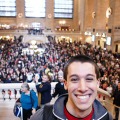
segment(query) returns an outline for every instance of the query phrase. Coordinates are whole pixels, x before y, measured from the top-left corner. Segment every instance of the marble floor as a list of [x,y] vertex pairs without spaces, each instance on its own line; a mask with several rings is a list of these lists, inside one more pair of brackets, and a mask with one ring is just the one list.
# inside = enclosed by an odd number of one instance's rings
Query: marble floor
[[8,99],[5,100],[5,101],[2,99],[0,99],[0,120],[20,120],[20,119],[14,116],[13,112],[13,108],[15,101],[15,99],[10,100]]

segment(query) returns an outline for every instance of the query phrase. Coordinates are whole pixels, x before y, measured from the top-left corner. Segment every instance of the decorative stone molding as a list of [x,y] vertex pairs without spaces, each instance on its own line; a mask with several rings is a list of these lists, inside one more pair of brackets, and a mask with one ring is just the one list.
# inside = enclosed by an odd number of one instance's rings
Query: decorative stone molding
[[109,6],[106,11],[106,17],[109,18],[112,13],[112,10]]

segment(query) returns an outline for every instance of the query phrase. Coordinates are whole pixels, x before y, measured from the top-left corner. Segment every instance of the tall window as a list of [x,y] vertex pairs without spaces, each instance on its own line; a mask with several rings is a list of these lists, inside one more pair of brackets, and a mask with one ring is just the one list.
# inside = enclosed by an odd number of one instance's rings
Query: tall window
[[54,6],[54,17],[57,18],[73,18],[73,1],[75,0],[55,0],[54,3],[55,1]]
[[16,0],[0,0],[0,16],[14,16],[12,17],[16,16]]
[[25,16],[28,17],[45,17],[46,1],[47,0],[25,0]]

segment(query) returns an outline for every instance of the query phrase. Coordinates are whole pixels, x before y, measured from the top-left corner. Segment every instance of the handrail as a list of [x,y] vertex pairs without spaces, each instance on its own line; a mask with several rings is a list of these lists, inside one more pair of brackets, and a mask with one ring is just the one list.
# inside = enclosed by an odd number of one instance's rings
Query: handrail
[[118,120],[120,120],[120,107],[113,104],[113,99],[110,94],[106,91],[100,88],[98,88],[98,99],[105,107],[111,114],[114,119],[115,117],[115,108],[119,108],[119,113]]
[[111,95],[106,91],[100,88],[96,89],[98,90],[98,93],[102,93],[103,94],[107,97],[111,97]]

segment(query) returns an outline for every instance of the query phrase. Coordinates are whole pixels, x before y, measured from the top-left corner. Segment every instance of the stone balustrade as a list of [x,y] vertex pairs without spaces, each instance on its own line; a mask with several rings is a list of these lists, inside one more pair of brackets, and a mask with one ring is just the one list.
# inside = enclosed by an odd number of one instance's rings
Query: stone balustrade
[[[22,83],[11,83],[7,84],[0,84],[0,99],[13,99],[21,97],[20,96],[20,90]],[[36,83],[28,83],[30,87],[30,89],[34,89],[32,90],[36,91],[35,84]],[[52,94],[55,86],[55,84],[58,82],[52,82],[51,84],[52,86],[51,92]],[[15,89],[17,93],[18,94],[15,94]],[[3,91],[4,89],[4,93]],[[14,96],[16,95],[16,97]]]
[[119,115],[118,120],[120,120],[120,107],[113,105],[113,99],[110,94],[106,91],[100,88],[98,88],[98,93],[97,91],[98,95],[97,98],[102,104],[111,114],[114,119],[115,117],[115,107],[119,108]]

